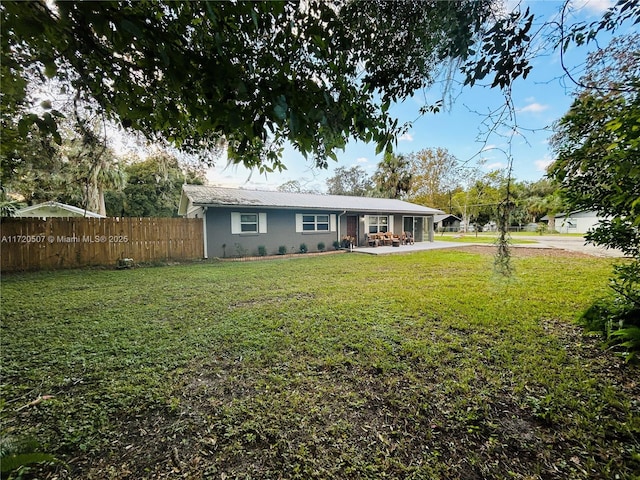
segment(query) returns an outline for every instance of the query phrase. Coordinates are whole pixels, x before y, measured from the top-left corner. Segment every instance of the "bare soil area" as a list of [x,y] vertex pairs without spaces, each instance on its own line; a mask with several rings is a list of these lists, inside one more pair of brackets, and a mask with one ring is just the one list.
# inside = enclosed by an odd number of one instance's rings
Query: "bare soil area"
[[[557,257],[580,258],[589,258],[593,256],[586,253],[556,248],[514,246],[511,249],[511,255],[516,258],[521,257]],[[496,251],[496,247],[493,245],[472,245],[468,246],[461,246],[455,250],[459,250],[481,254],[491,255],[495,255]]]

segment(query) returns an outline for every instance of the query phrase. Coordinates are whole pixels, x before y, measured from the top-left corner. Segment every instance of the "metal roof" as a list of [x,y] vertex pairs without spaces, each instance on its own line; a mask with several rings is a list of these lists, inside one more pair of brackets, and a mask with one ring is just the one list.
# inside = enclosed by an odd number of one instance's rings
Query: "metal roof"
[[[395,199],[332,195],[281,192],[237,189],[197,185],[183,185],[183,195],[195,206],[219,207],[226,206],[298,209],[363,212],[368,213],[397,213],[417,215],[431,215],[445,213],[439,210]],[[181,202],[180,213],[184,213],[183,202]]]
[[14,214],[15,217],[39,217],[43,218],[52,217],[67,217],[72,216],[98,218],[106,218],[105,216],[85,209],[54,201],[50,201],[43,203],[25,207],[16,211]]

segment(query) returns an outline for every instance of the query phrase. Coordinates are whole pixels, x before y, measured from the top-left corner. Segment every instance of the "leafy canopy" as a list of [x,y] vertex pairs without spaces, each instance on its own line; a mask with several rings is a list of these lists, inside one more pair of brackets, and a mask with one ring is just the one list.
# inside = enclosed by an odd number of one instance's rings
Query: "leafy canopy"
[[563,193],[573,209],[591,209],[612,220],[602,223],[588,238],[602,245],[621,249],[629,255],[637,258],[640,254],[640,128],[640,33],[615,39],[607,49],[608,55],[600,52],[590,58],[577,95],[570,109],[556,125],[552,143],[558,159],[550,168],[549,175],[559,182]]
[[404,99],[417,90],[431,85],[441,69],[451,62],[461,65],[468,83],[493,75],[492,85],[504,86],[529,70],[522,46],[527,42],[532,16],[527,13],[499,14],[493,0],[457,1],[402,1],[310,0],[306,2],[185,2],[132,0],[95,2],[2,2],[2,91],[11,92],[10,108],[3,115],[20,115],[19,130],[24,134],[32,124],[55,134],[57,113],[47,105],[41,116],[26,110],[26,81],[30,78],[54,78],[92,108],[156,141],[167,141],[190,153],[227,145],[230,160],[263,171],[285,168],[279,158],[285,140],[323,167],[350,138],[377,143],[379,151],[388,150],[402,127],[387,113],[391,102]]
[[596,302],[580,319],[587,328],[601,331],[606,335],[608,343],[623,348],[628,360],[635,358],[640,351],[640,33],[617,38],[605,49],[590,57],[576,97],[570,109],[557,124],[553,144],[558,158],[549,171],[550,176],[560,183],[561,191],[573,208],[594,210],[607,219],[586,235],[587,241],[610,248],[618,248],[632,260],[614,267],[615,276],[610,283],[614,297]]

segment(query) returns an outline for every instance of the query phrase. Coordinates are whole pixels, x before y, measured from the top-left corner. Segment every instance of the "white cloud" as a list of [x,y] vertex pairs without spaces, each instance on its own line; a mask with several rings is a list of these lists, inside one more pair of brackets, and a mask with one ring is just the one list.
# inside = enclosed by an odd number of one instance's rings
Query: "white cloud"
[[536,160],[534,163],[536,167],[536,170],[542,172],[546,172],[548,166],[552,163],[553,163],[553,159],[548,155],[545,155],[542,159]]
[[496,162],[492,163],[484,165],[485,170],[492,171],[502,169],[506,167],[506,165],[504,163],[500,162]]
[[550,107],[547,105],[545,105],[535,102],[526,106],[519,110],[520,112],[531,113],[540,113],[548,109]]
[[399,141],[406,141],[411,142],[414,140],[413,136],[409,133],[407,132],[399,137],[398,140]]
[[356,164],[368,164],[369,162],[369,160],[365,157],[360,157],[356,159]]
[[602,14],[608,9],[612,7],[614,3],[613,0],[572,0],[571,5],[575,10],[579,10],[583,9],[592,14]]

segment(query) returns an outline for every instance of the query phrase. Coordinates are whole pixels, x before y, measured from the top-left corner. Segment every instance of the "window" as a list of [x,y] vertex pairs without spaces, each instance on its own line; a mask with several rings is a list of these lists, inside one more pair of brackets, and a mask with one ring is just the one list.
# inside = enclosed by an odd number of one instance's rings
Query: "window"
[[261,233],[259,234],[267,233],[267,213],[255,213],[233,212],[231,214],[231,234],[246,234],[248,235]]
[[384,233],[388,231],[388,216],[368,216],[368,225],[369,225],[368,229],[370,234],[380,233]]
[[302,231],[329,231],[329,215],[303,215],[302,220]]
[[240,214],[240,231],[243,233],[254,232],[258,232],[258,214]]
[[304,214],[296,214],[296,232],[303,233],[313,233],[336,232],[336,214]]

